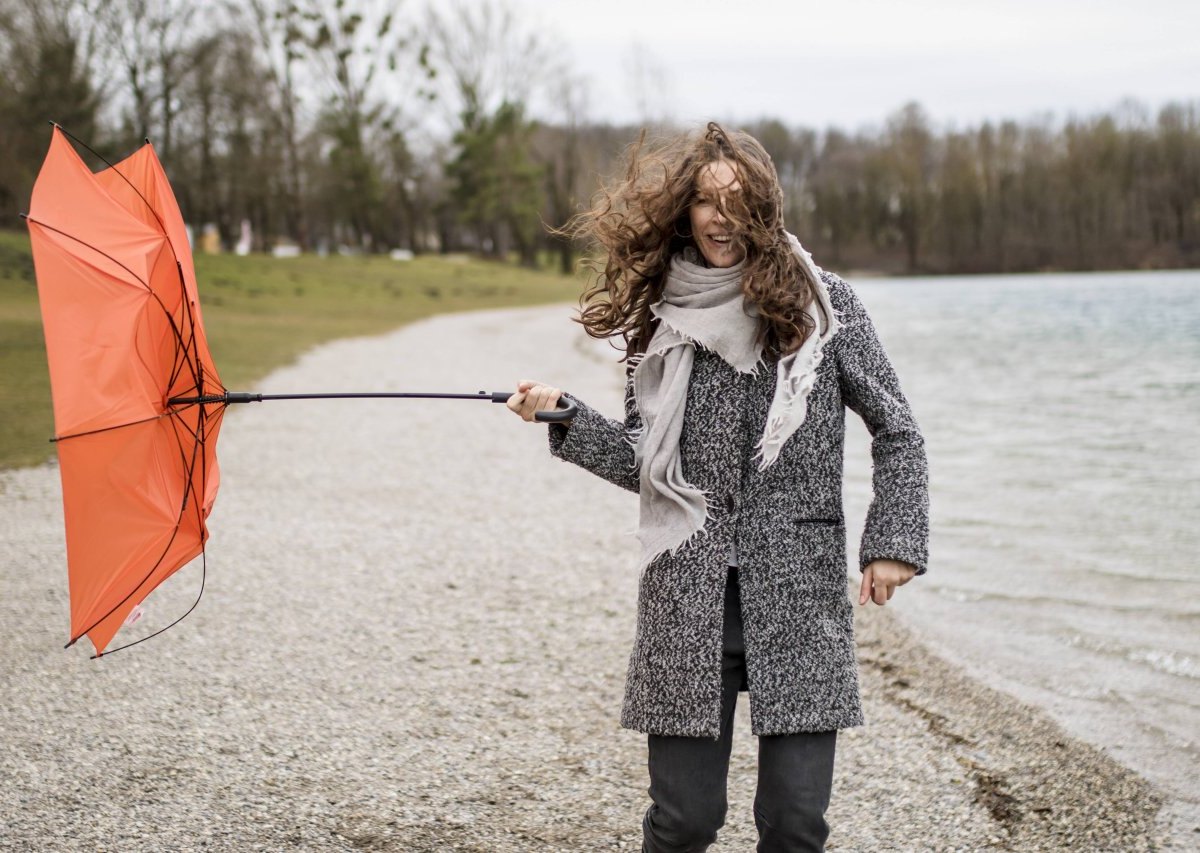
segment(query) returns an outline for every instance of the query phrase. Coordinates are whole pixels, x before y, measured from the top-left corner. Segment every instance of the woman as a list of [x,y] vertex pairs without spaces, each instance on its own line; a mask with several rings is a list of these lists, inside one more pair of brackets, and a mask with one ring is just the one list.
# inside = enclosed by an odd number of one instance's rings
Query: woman
[[[864,307],[846,281],[819,269],[782,223],[782,193],[770,158],[756,139],[709,124],[702,136],[678,138],[651,152],[634,147],[625,179],[601,192],[596,205],[576,220],[574,232],[596,240],[606,255],[584,299],[579,320],[593,337],[623,337],[628,365],[624,423],[608,419],[579,400],[573,422],[549,426],[550,452],[640,495],[641,566],[636,637],[627,675],[621,725],[648,734],[651,803],[643,821],[645,851],[703,851],[724,823],[733,716],[738,691],[749,691],[752,732],[759,736],[759,771],[754,813],[762,851],[823,850],[837,730],[862,724],[849,598],[841,497],[845,407],[862,416],[872,436],[874,494],[861,542],[859,603],[886,604],[896,588],[926,569],[928,526],[927,468],[922,436]],[[559,389],[523,379],[507,405],[526,420],[558,403]]]

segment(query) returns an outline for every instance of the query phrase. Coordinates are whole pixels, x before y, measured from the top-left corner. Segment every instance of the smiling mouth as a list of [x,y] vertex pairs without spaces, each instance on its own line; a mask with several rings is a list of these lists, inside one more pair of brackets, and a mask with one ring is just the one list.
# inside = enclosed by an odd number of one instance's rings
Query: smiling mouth
[[731,248],[733,243],[733,239],[731,235],[713,235],[706,235],[708,240],[726,251]]

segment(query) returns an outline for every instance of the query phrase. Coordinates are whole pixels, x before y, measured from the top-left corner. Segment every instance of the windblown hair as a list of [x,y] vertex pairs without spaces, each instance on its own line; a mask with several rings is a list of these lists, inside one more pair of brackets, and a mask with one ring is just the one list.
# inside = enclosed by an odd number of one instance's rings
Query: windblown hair
[[774,165],[762,145],[745,132],[728,133],[712,121],[701,135],[683,135],[648,147],[644,135],[627,151],[624,177],[604,185],[594,197],[592,207],[573,218],[562,232],[589,243],[595,254],[583,264],[594,275],[580,299],[580,322],[591,337],[603,339],[620,336],[625,342],[625,362],[645,352],[657,323],[649,308],[661,299],[671,256],[694,244],[690,229],[690,207],[696,199],[699,174],[707,165],[724,159],[734,167],[740,189],[714,200],[747,253],[741,286],[747,302],[757,307],[760,318],[758,339],[766,351],[780,357],[800,347],[816,327],[802,309],[814,298],[816,287],[790,245],[783,223],[783,196]]

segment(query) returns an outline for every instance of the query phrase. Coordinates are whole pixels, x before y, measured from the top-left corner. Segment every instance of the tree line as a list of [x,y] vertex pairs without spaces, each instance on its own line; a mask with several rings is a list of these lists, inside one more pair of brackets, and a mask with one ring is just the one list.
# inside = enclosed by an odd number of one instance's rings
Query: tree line
[[[0,226],[17,227],[55,120],[110,162],[151,138],[170,176],[186,218],[196,229],[212,224],[227,248],[249,221],[257,251],[285,241],[307,250],[347,247],[354,251],[473,252],[571,268],[580,247],[554,234],[596,190],[598,179],[620,168],[620,156],[643,128],[588,120],[587,86],[553,42],[498,1],[439,3],[418,10],[394,0],[251,0],[218,4],[193,0],[0,0]],[[989,121],[966,129],[938,129],[918,103],[904,104],[876,127],[853,132],[792,126],[770,118],[742,125],[771,151],[786,195],[786,221],[825,267],[901,272],[966,272],[1200,266],[1200,101],[1171,103],[1155,111],[1127,99],[1105,113],[1082,118]],[[647,118],[651,135],[679,129]]]

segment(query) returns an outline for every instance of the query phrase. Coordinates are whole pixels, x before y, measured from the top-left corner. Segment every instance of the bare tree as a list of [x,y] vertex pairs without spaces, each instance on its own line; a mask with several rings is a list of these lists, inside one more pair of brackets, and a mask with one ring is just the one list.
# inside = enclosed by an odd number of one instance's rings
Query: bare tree
[[512,242],[519,251],[524,264],[535,264],[543,165],[536,160],[531,148],[534,125],[527,116],[528,103],[551,64],[551,53],[534,32],[524,27],[507,5],[489,0],[471,7],[460,0],[442,10],[430,9],[426,24],[427,48],[421,57],[437,86],[433,91],[454,131],[455,154],[446,167],[460,220],[473,231],[477,247],[490,254],[503,257]]
[[217,28],[215,22],[223,12],[222,6],[202,6],[195,0],[113,0],[99,6],[99,19],[125,78],[132,101],[131,134],[136,139],[154,136],[160,156],[168,165],[172,159],[176,116],[179,110],[179,93],[192,70],[198,53],[193,49],[197,42]]
[[894,182],[890,202],[894,207],[894,214],[905,244],[909,272],[917,272],[921,267],[921,255],[930,217],[935,163],[935,139],[924,111],[914,102],[910,102],[888,118],[885,139]]
[[26,209],[34,175],[49,138],[48,121],[56,121],[82,137],[90,139],[95,135],[101,94],[96,85],[97,42],[94,24],[94,2],[72,2],[65,0],[9,0],[0,6],[0,152],[0,224],[15,225],[17,211]]
[[829,246],[832,260],[839,264],[843,263],[847,251],[858,234],[864,230],[865,192],[863,187],[865,150],[863,146],[839,130],[831,129],[825,135],[824,144],[814,165],[810,183],[814,208],[811,220],[813,227],[812,244]]
[[585,194],[581,185],[583,170],[581,127],[586,123],[587,81],[561,66],[552,75],[551,99],[557,106],[553,124],[538,129],[534,142],[538,160],[544,164],[546,206],[546,221],[554,233],[553,242],[558,251],[560,272],[568,274],[574,271],[574,244],[570,238],[557,233],[577,211],[581,199]]
[[670,124],[673,112],[669,106],[673,102],[671,81],[668,71],[655,57],[644,41],[634,39],[624,59],[624,68],[629,92],[636,107],[638,121],[644,126],[664,126]]
[[300,125],[299,120],[300,99],[296,80],[298,64],[304,59],[305,41],[300,10],[293,0],[248,0],[247,11],[269,81],[274,109],[279,121],[284,158],[281,180],[284,198],[283,210],[287,233],[301,248],[308,248],[309,238],[307,220],[302,200],[305,190],[299,152]]
[[294,22],[302,35],[305,54],[327,93],[316,129],[327,142],[329,179],[321,187],[338,216],[346,222],[356,243],[372,249],[384,248],[394,235],[387,234],[381,214],[386,193],[380,182],[381,161],[373,156],[367,142],[393,146],[400,119],[398,103],[383,97],[383,78],[414,67],[415,37],[402,26],[399,0],[378,0],[361,3],[352,10],[345,2],[326,3],[321,0],[306,0],[297,4],[300,13]]
[[481,4],[456,1],[429,8],[425,24],[426,47],[421,60],[431,73],[431,84],[427,91],[437,103],[449,127],[459,128],[463,114],[489,115],[496,112],[503,103],[528,105],[551,64],[551,51],[534,31],[526,26],[503,0],[484,0]]
[[1168,232],[1180,248],[1186,245],[1194,247],[1200,244],[1200,104],[1169,104],[1160,111],[1157,121],[1158,143],[1158,206],[1169,212],[1170,227]]

